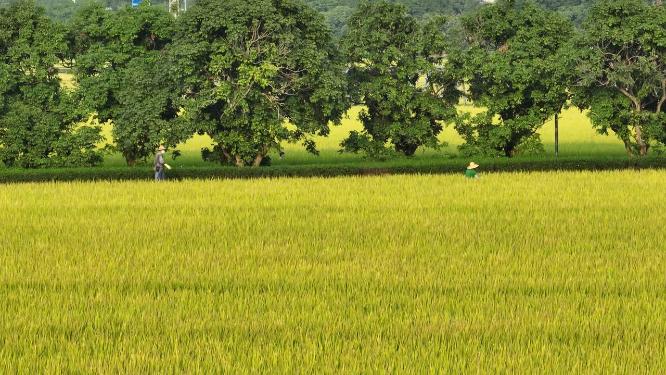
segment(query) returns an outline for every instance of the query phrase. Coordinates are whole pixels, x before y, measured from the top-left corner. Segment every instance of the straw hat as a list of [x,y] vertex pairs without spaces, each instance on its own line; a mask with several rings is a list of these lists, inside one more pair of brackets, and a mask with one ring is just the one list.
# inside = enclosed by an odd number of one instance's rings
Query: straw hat
[[167,149],[162,145],[160,145],[158,150],[160,151],[164,151]]
[[471,162],[467,168],[468,169],[475,169],[479,167],[479,165],[474,162]]

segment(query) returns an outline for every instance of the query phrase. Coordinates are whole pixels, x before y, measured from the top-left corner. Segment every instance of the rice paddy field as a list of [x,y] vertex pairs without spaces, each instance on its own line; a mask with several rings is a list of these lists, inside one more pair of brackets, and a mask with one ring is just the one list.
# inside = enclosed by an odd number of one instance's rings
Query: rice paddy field
[[[482,178],[470,181],[459,175],[433,175],[225,180],[71,182],[0,185],[0,373],[453,373],[666,373],[666,170],[484,174],[481,163]],[[607,160],[626,158],[622,144],[613,136],[598,135],[583,112],[571,108],[561,115],[560,146],[562,158]],[[338,153],[339,143],[352,130],[361,129],[357,107],[327,138],[317,138],[321,156],[308,155],[299,145],[285,145],[285,158],[272,157],[275,166],[382,165],[357,155]],[[469,161],[456,155],[461,140],[449,123],[440,138],[449,145],[440,150],[422,150],[413,158],[398,158],[387,165],[442,163],[445,159],[464,167]],[[176,170],[201,167],[200,148],[210,146],[210,138],[197,136],[178,146],[184,156],[170,162]],[[533,158],[553,159],[553,121],[539,130],[548,153]],[[108,155],[103,167],[121,168],[125,162],[117,155]],[[459,111],[476,112],[477,108],[461,106]],[[103,130],[110,136],[110,123]]]
[[665,171],[498,173],[470,181],[456,175],[193,181],[159,183],[135,182],[62,183],[0,185],[0,373],[8,373],[536,373],[665,373],[666,369],[666,219]]

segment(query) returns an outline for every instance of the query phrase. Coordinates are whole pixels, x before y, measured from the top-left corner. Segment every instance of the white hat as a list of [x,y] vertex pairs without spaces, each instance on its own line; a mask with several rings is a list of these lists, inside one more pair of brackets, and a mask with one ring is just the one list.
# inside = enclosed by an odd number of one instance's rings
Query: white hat
[[479,167],[479,165],[474,162],[470,162],[469,167],[468,165],[467,169],[475,169]]

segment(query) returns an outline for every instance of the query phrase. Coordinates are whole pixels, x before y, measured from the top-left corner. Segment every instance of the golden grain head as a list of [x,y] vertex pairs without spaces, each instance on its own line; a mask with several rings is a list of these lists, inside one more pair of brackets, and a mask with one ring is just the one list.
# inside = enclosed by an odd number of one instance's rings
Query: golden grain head
[[666,172],[638,172],[495,174],[471,182],[460,176],[403,176],[356,178],[148,183],[128,182],[36,184],[0,186],[0,372],[162,373],[167,372],[305,372],[309,373],[428,372],[481,372],[548,373],[593,372],[660,373],[666,370],[664,326],[666,322],[665,268]]

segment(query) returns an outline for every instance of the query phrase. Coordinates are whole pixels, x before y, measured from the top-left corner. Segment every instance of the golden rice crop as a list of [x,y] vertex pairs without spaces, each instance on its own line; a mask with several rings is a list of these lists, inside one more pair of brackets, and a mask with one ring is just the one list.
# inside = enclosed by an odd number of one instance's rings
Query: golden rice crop
[[665,171],[635,172],[495,174],[471,182],[459,176],[400,176],[357,178],[210,181],[23,184],[0,186],[0,372],[59,372],[133,373],[162,372],[304,372],[308,373],[431,372],[587,372],[662,373],[666,371],[666,217]]

